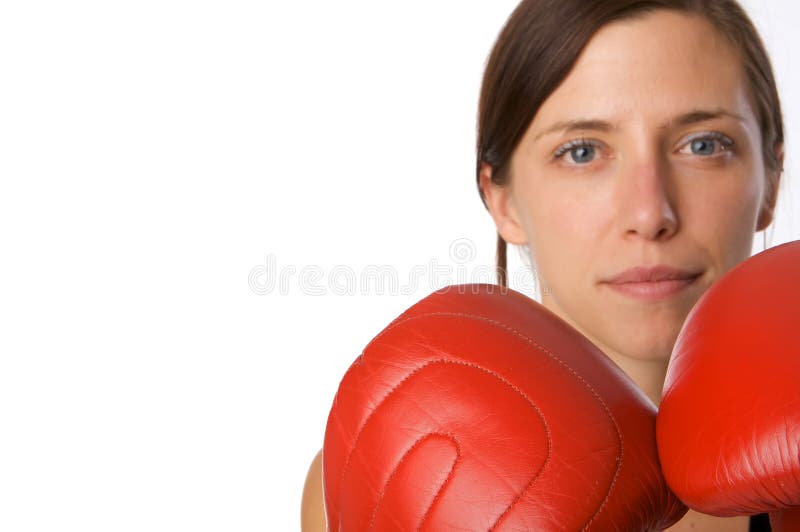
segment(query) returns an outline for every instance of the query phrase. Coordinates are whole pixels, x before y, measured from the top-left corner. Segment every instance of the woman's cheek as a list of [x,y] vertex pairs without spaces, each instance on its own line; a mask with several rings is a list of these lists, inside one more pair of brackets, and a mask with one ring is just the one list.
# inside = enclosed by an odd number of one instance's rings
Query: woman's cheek
[[751,255],[762,192],[759,185],[745,175],[727,175],[717,182],[715,187],[707,189],[704,194],[698,194],[693,205],[694,210],[692,219],[695,226],[694,231],[703,231],[708,248],[715,249],[720,264],[719,268],[722,274]]

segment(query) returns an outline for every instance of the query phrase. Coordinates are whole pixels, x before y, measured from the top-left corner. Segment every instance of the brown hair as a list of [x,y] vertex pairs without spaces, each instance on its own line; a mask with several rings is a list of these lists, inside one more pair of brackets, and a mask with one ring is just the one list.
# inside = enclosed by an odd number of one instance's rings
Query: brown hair
[[[659,9],[669,9],[703,16],[726,37],[740,56],[750,88],[763,139],[762,149],[766,168],[769,172],[765,204],[773,205],[782,167],[774,149],[784,141],[781,105],[769,57],[754,24],[736,0],[523,0],[512,13],[499,35],[485,68],[479,104],[477,132],[477,183],[482,202],[487,206],[480,184],[480,173],[483,162],[492,167],[492,183],[505,186],[510,178],[509,166],[513,153],[539,108],[570,72],[584,47],[600,28],[614,21],[638,18]],[[496,264],[498,284],[507,287],[507,244],[498,233]]]

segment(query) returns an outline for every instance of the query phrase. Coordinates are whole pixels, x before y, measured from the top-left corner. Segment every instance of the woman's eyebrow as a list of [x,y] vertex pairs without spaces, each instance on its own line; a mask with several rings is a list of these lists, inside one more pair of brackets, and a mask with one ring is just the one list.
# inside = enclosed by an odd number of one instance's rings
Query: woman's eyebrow
[[609,132],[616,128],[611,123],[603,120],[588,119],[576,120],[561,121],[554,124],[535,136],[534,141],[538,140],[543,136],[557,132],[567,133],[572,131],[581,130]]
[[[557,122],[535,136],[534,142],[546,135],[558,132],[563,133],[567,133],[580,130],[585,131],[590,131],[611,132],[618,127],[608,121],[596,119],[578,119]],[[662,129],[666,129],[672,127],[689,125],[701,122],[726,117],[732,118],[740,122],[745,122],[744,117],[733,112],[722,109],[715,110],[695,110],[679,115],[668,122]]]
[[695,110],[676,117],[665,127],[690,125],[696,123],[725,117],[732,118],[740,122],[745,122],[745,118],[733,112],[728,111],[724,109],[713,110],[715,111],[701,110]]

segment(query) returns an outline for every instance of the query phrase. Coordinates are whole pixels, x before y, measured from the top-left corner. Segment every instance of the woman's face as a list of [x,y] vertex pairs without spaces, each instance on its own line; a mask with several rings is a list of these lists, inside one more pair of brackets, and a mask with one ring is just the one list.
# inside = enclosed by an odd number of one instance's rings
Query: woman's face
[[[497,227],[509,243],[527,244],[545,294],[542,302],[600,346],[631,358],[656,360],[668,358],[684,319],[703,292],[729,269],[750,256],[754,233],[771,223],[771,211],[760,212],[766,187],[760,130],[748,96],[748,86],[735,50],[705,19],[662,10],[640,19],[618,22],[603,28],[588,44],[568,78],[542,105],[511,160],[511,182],[503,194],[510,218]],[[701,274],[695,280],[674,294],[646,299],[615,290],[606,281],[632,267],[665,265]]]

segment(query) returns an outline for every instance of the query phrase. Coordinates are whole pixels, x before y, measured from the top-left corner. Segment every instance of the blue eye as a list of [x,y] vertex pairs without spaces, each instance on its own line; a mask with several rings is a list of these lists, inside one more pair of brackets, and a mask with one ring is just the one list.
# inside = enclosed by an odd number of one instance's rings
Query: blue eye
[[681,151],[684,153],[704,157],[711,157],[722,154],[722,152],[730,151],[734,145],[734,141],[725,135],[717,132],[705,133],[701,136],[690,139]]
[[573,148],[570,152],[571,157],[574,162],[581,164],[587,163],[594,159],[595,154],[595,150],[593,146],[580,146],[582,147]]
[[708,139],[700,139],[692,141],[691,146],[691,150],[693,154],[698,155],[712,155],[715,151],[715,141]]
[[597,146],[593,142],[585,140],[574,140],[562,146],[553,154],[553,159],[561,159],[564,155],[569,154],[569,158],[573,164],[583,165],[593,161],[597,153]]

